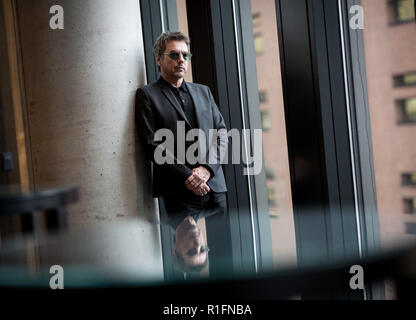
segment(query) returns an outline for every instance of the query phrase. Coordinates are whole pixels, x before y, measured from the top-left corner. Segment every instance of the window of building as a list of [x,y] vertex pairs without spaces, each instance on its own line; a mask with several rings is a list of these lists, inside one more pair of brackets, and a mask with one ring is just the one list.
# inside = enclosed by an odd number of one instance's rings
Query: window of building
[[255,27],[259,25],[261,20],[261,15],[258,11],[257,13],[255,13],[252,15],[253,19],[253,26]]
[[408,222],[406,223],[405,224],[405,229],[406,234],[416,234],[416,223],[412,222]]
[[276,202],[275,189],[272,187],[268,187],[267,189],[268,195],[268,199],[269,207],[274,207],[276,206]]
[[267,101],[267,95],[266,91],[259,91],[259,99],[260,103],[266,103]]
[[402,185],[407,186],[416,186],[416,173],[414,172],[412,173],[406,173],[402,174]]
[[256,55],[260,55],[263,53],[264,47],[264,39],[262,34],[260,33],[256,33],[258,34],[254,34],[254,47]]
[[409,86],[416,86],[416,70],[415,72],[411,72],[404,74],[394,76],[394,84],[396,87]]
[[270,122],[269,112],[267,111],[261,111],[261,115],[262,129],[265,131],[269,131],[271,126],[271,120]]
[[403,199],[404,203],[404,212],[408,214],[416,214],[416,197],[411,197],[413,198],[407,198]]
[[266,179],[270,180],[274,180],[275,178],[275,174],[273,170],[270,166],[266,165],[265,168]]
[[[252,44],[248,43],[247,52],[254,58],[257,77],[256,89],[260,104],[261,127],[263,128],[263,143],[266,185],[257,184],[255,188],[261,188],[264,201],[260,204],[268,207],[268,214],[267,219],[269,226],[269,232],[266,228],[260,232],[265,235],[270,232],[273,260],[273,268],[279,268],[289,264],[296,265],[298,256],[295,229],[293,207],[288,148],[287,143],[286,127],[283,96],[283,88],[279,45],[277,11],[275,0],[250,0],[251,13],[249,17],[254,17],[252,35],[254,39]],[[256,79],[250,71],[245,75],[249,79]]]
[[391,0],[390,4],[393,18],[392,22],[396,24],[414,21],[415,19],[415,12],[414,1],[416,0]]
[[[414,189],[406,185],[412,181],[413,166],[416,153],[410,142],[414,140],[414,128],[404,127],[396,124],[416,124],[416,97],[414,93],[409,93],[415,89],[406,87],[406,96],[398,97],[398,90],[391,90],[392,86],[399,87],[415,85],[416,70],[415,47],[408,44],[414,42],[414,24],[399,25],[389,32],[379,26],[383,26],[414,20],[414,1],[386,0],[388,1],[361,1],[367,19],[363,33],[364,47],[362,51],[365,56],[365,78],[367,79],[368,107],[370,113],[372,153],[375,168],[374,172],[376,195],[377,216],[379,227],[380,247],[385,249],[400,241],[416,240],[416,235],[410,237],[405,230],[404,226],[416,217],[402,214],[415,212]],[[387,284],[384,293],[387,300],[395,299],[395,295],[391,285]],[[354,70],[361,70],[360,55],[353,55],[352,61],[357,62]],[[396,119],[388,120],[388,112],[392,107],[396,113]],[[381,6],[388,5],[390,16],[381,14]],[[367,126],[358,127],[357,135],[365,131]],[[358,41],[358,36],[351,31],[352,41]],[[406,164],[408,172],[404,172],[399,164]],[[353,76],[357,84],[361,81],[361,76]],[[392,79],[393,82],[386,81],[382,83],[381,78]],[[397,74],[397,70],[405,71]],[[398,33],[401,34],[398,42]],[[357,93],[356,99],[360,99]]]
[[416,97],[411,97],[413,98],[409,98],[397,101],[397,103],[399,111],[399,117],[398,122],[399,124],[416,123]]

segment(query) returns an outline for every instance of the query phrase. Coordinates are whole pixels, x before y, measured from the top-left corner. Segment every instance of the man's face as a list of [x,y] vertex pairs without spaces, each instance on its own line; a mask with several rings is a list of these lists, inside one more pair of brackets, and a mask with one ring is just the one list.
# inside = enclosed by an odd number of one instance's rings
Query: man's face
[[202,234],[196,224],[195,220],[191,217],[186,217],[182,222],[176,229],[176,241],[174,245],[174,251],[175,251],[182,256],[186,264],[189,266],[201,265],[206,261],[208,252],[207,253],[206,247],[203,242]]
[[[190,53],[187,45],[184,41],[180,41],[172,40],[167,43],[165,51],[163,55],[157,56],[156,60],[161,69],[161,73],[164,78],[168,80],[176,80],[180,79],[184,77],[187,71],[188,65],[188,61],[185,61],[182,54],[185,53]],[[181,53],[178,60],[174,60],[167,55],[172,52],[176,52]]]

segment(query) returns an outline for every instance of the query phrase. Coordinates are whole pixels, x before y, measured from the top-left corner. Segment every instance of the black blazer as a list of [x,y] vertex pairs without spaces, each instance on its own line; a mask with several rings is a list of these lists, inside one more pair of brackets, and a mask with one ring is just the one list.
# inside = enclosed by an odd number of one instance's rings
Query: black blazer
[[[176,194],[180,192],[189,193],[184,184],[186,180],[192,173],[192,168],[197,167],[202,164],[191,165],[186,162],[182,164],[178,162],[174,150],[167,150],[174,158],[175,164],[157,164],[154,159],[154,150],[163,142],[154,142],[155,132],[159,129],[165,128],[173,131],[176,149],[177,135],[177,121],[186,121],[186,130],[191,128],[181,106],[170,89],[159,80],[136,90],[136,124],[140,137],[144,144],[147,159],[153,162],[153,197]],[[196,116],[199,129],[202,129],[206,137],[206,152],[214,145],[209,143],[209,129],[226,129],[224,120],[214,100],[209,88],[203,85],[187,82],[186,85],[194,103]],[[220,148],[226,150],[228,143],[228,137],[223,135],[219,140],[216,157],[216,163],[203,163],[211,171],[211,176],[207,183],[213,192],[227,192],[220,156],[226,156],[226,152],[220,152]]]

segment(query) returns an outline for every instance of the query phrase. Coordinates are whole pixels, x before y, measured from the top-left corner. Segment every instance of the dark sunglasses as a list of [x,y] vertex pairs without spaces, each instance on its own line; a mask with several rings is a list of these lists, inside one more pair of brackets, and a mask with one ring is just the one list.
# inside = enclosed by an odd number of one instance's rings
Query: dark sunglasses
[[[189,250],[188,249],[187,256],[191,257],[196,255],[197,253],[196,249],[193,248]],[[200,253],[207,252],[211,251],[210,250],[207,245],[202,245],[200,249]]]
[[[170,59],[177,61],[180,57],[180,53],[175,51],[171,51],[170,53],[164,53],[164,55],[168,55]],[[187,52],[183,52],[182,55],[184,60],[188,62],[189,61],[191,60],[192,54]]]

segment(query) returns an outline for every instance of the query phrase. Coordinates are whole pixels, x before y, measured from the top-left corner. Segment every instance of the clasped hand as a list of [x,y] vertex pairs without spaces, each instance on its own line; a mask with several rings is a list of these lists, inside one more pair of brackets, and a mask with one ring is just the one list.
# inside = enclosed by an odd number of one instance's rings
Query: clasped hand
[[185,182],[186,188],[191,191],[192,191],[197,195],[203,196],[203,195],[207,194],[210,190],[209,186],[206,183],[210,177],[210,173],[209,170],[204,167],[200,166],[201,167],[195,168],[192,170],[192,174]]

